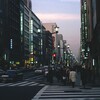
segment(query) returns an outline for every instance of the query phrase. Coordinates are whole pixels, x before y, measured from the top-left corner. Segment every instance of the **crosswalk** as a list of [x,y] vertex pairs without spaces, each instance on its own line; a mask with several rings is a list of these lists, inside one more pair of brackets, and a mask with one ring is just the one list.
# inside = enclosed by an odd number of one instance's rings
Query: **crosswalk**
[[26,81],[28,80],[24,81],[20,82],[22,81],[14,83],[0,83],[0,87],[4,87],[5,86],[9,87],[20,86],[18,87],[25,86],[37,86],[35,85],[40,86],[45,86],[45,84],[41,84],[33,81]]
[[39,91],[36,95],[36,96],[31,99],[34,100],[100,100],[100,88],[89,88],[85,89],[77,87],[73,88],[68,86],[50,86],[48,85],[46,86]]

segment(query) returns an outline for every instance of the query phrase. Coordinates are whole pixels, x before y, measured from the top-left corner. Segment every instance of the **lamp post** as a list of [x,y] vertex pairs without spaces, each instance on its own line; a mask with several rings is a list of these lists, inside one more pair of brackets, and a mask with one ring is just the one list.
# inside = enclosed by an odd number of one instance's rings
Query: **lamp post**
[[[57,35],[59,28],[56,24],[55,28],[54,26],[52,27],[53,29],[52,33],[53,32],[52,34],[53,40],[53,54],[56,54],[57,56],[57,44],[56,46],[57,39]],[[55,57],[55,60],[53,56],[52,55],[52,63],[55,64],[56,64],[57,60],[57,57]]]
[[38,61],[39,67],[41,65],[42,67],[42,57],[43,53],[42,55],[43,51],[42,48],[43,50],[43,44],[42,33],[42,29],[40,28],[39,27],[37,31],[38,32],[39,40],[39,45],[38,43],[39,47],[38,51],[39,49],[38,54]]
[[67,58],[66,55],[66,51],[64,51],[64,64],[66,67],[67,60],[66,62]]
[[60,65],[60,45],[58,45],[58,62]]
[[70,49],[69,51],[70,45],[68,43],[67,48],[67,58],[66,59],[68,60],[66,61],[67,63],[68,68],[70,64]]
[[64,47],[61,47],[59,44],[58,46],[58,62],[61,64],[63,64],[64,60]]
[[58,33],[59,29],[59,27],[57,25],[55,28],[55,32]]

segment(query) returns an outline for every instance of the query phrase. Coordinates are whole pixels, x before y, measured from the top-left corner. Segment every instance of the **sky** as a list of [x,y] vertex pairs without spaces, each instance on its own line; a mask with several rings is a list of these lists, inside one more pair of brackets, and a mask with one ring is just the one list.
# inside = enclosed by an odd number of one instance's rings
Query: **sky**
[[80,23],[81,25],[80,20],[80,0],[31,0],[32,2],[32,10],[35,14],[42,22],[43,23],[56,23],[59,28],[59,34],[62,34],[63,35],[63,39],[67,41],[67,44],[70,44],[70,48],[75,56],[78,57],[79,53],[80,43]]

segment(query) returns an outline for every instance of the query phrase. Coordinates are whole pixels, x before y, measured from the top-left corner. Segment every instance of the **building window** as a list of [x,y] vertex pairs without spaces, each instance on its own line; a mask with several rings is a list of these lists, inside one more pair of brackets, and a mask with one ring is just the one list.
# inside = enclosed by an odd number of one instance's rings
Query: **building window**
[[30,23],[30,33],[33,33],[33,20],[31,20]]
[[14,48],[13,47],[13,41],[14,40],[10,39],[10,49]]
[[33,35],[31,35],[31,41],[33,41]]
[[84,10],[86,10],[86,0],[84,3]]
[[21,35],[23,34],[23,13],[21,13],[20,20],[21,21],[20,25]]

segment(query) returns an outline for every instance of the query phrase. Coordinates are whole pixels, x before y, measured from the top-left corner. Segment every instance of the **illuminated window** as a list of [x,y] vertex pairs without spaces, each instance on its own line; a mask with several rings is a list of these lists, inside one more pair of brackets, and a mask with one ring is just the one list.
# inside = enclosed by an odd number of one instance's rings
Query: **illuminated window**
[[33,33],[33,20],[31,20],[30,23],[30,33]]
[[33,50],[33,45],[31,45],[31,53]]
[[33,41],[33,35],[31,35],[31,41]]
[[86,10],[86,0],[84,3],[84,10]]
[[20,20],[20,24],[21,36],[23,33],[23,13],[21,13]]
[[10,49],[14,48],[13,47],[13,41],[14,40],[10,39]]

